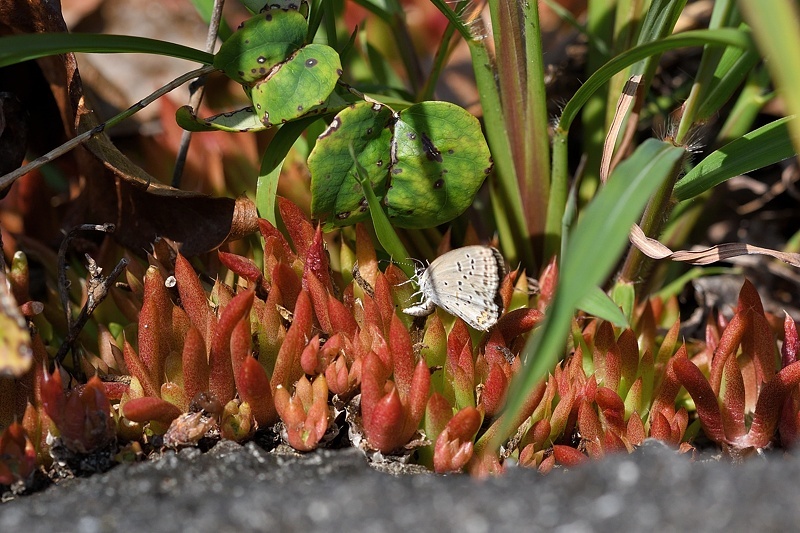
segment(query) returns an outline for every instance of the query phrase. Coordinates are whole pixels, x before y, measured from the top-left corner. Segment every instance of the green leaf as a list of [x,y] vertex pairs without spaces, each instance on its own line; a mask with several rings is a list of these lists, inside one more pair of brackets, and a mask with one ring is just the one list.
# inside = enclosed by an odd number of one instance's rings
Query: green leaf
[[623,328],[629,327],[628,320],[619,307],[603,290],[598,287],[594,287],[577,303],[577,308],[593,316],[610,322],[614,325]]
[[290,55],[303,46],[307,29],[307,21],[298,11],[285,11],[273,9],[257,15],[243,22],[239,29],[221,46],[214,58],[214,66],[236,82],[248,84],[264,78],[274,66],[286,60]]
[[491,159],[477,119],[461,108],[445,102],[426,102],[414,105],[394,115],[388,107],[364,102],[352,106],[340,112],[326,132],[320,136],[309,158],[309,166],[312,176],[312,214],[328,228],[351,224],[365,218],[368,205],[357,180],[354,160],[347,155],[352,146],[378,200],[384,199],[389,218],[396,226],[416,228],[431,227],[450,221],[467,209],[491,168]]
[[265,151],[261,161],[256,191],[256,203],[259,216],[268,220],[276,226],[275,205],[277,189],[281,168],[289,151],[298,139],[319,117],[313,116],[288,123],[280,127]]
[[242,0],[242,3],[247,9],[253,13],[258,13],[265,9],[273,10],[299,10],[304,16],[308,15],[309,6],[307,0]]
[[310,44],[297,51],[289,60],[279,66],[272,76],[253,87],[251,97],[257,113],[263,123],[267,126],[289,121],[312,112],[319,112],[333,91],[342,72],[340,58],[336,51],[326,45]]
[[706,95],[699,106],[696,116],[696,121],[706,120],[718,112],[727,102],[744,81],[761,59],[756,47],[752,46],[744,50],[736,48],[726,48],[714,73],[714,77]]
[[311,174],[312,216],[322,222],[327,230],[335,226],[350,225],[368,218],[368,205],[359,183],[355,161],[350,156],[350,146],[355,151],[358,163],[364,168],[376,196],[380,201],[385,195],[388,169],[390,162],[390,145],[392,133],[388,126],[392,116],[392,110],[383,105],[360,102],[346,108],[336,115],[328,128],[318,138],[315,146],[308,158],[308,166]]
[[415,274],[413,262],[405,261],[409,256],[402,242],[389,221],[372,189],[366,170],[358,162],[354,151],[351,146],[351,158],[355,163],[357,178],[363,189],[363,194],[367,201],[377,238],[384,249],[393,260],[399,260],[397,264],[410,279]]
[[144,53],[175,57],[208,65],[212,64],[213,56],[203,51],[164,41],[140,37],[117,35],[52,33],[40,33],[8,36],[0,38],[0,67],[6,66],[46,56],[74,52],[97,53]]
[[645,43],[629,50],[606,63],[586,80],[565,106],[559,119],[558,128],[568,130],[581,108],[595,91],[601,87],[618,72],[631,65],[652,55],[683,47],[711,45],[718,46],[734,46],[744,49],[752,47],[752,41],[749,32],[727,28],[713,30],[696,30],[679,33],[660,40]]
[[190,106],[185,105],[176,110],[176,121],[183,129],[194,132],[215,131],[238,132],[250,132],[261,131],[269,129],[263,125],[255,114],[252,106],[202,119],[198,118]]
[[[686,151],[669,143],[649,139],[638,147],[634,154],[616,168],[606,184],[589,204],[571,235],[564,254],[557,292],[544,322],[531,336],[523,352],[524,369],[513,381],[509,397],[507,421],[513,419],[521,406],[525,396],[546,373],[552,370],[564,352],[566,339],[575,309],[587,295],[605,280],[617,262],[628,241],[628,233],[632,225],[642,212],[647,202],[664,180],[672,176],[675,166],[681,163]],[[505,428],[497,434],[500,438],[513,428]]]
[[629,323],[632,321],[634,308],[636,303],[636,291],[633,283],[627,281],[623,281],[618,279],[612,288],[610,294],[610,298],[621,311]]
[[[788,112],[796,115],[800,114],[800,61],[800,26],[798,22],[800,10],[796,1],[790,0],[772,0],[765,9],[763,3],[742,1],[738,3],[747,23],[752,27],[759,49],[768,60],[767,65],[771,76]],[[790,124],[790,134],[796,150],[800,150],[800,122],[795,121]]]
[[445,102],[422,102],[402,111],[394,127],[393,163],[391,168],[390,187],[386,194],[386,204],[389,218],[399,227],[420,228],[432,227],[452,220],[465,211],[472,203],[475,195],[492,168],[490,153],[482,134],[478,120],[461,107]]
[[676,198],[681,201],[692,198],[733,177],[783,160],[796,155],[789,133],[789,123],[796,120],[793,116],[779,119],[757,129],[731,142],[709,155],[676,184],[674,191]]

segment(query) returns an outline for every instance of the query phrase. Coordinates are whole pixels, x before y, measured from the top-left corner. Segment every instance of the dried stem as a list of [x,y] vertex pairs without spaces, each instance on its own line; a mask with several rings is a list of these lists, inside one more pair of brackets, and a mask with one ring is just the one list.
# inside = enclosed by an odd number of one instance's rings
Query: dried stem
[[[79,231],[100,231],[106,233],[111,233],[116,229],[113,224],[108,223],[100,225],[88,224],[75,227],[67,233],[59,249],[58,258],[58,291],[65,314],[68,329],[67,336],[55,356],[55,360],[60,364],[71,349],[78,336],[91,315],[97,307],[107,297],[109,289],[127,265],[128,261],[124,258],[120,260],[108,277],[102,277],[102,270],[90,256],[86,255],[90,276],[87,289],[87,300],[77,318],[73,321],[68,293],[69,285],[66,274],[66,255],[70,244]],[[80,367],[76,364],[74,368],[74,372],[80,372]]]
[[163,95],[191,80],[214,70],[214,67],[209,65],[196,69],[177,78],[168,84],[153,92],[147,97],[132,105],[126,110],[105,122],[73,138],[44,155],[13,171],[0,177],[0,192],[4,191],[14,183],[19,178],[70,151],[79,145],[100,134],[108,127],[121,122],[139,111]]
[[[172,187],[179,189],[192,135],[192,131],[183,130],[173,172],[172,183]],[[215,47],[222,14],[224,0],[215,0],[212,15],[209,24],[205,49],[206,52],[213,54]],[[204,90],[207,74],[203,74],[190,84],[190,96],[189,105],[193,110],[198,110],[204,95]]]

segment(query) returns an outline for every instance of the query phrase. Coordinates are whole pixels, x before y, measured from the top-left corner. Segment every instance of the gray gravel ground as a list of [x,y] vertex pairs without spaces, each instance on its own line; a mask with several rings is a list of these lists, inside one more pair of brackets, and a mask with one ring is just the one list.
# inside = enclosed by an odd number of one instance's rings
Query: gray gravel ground
[[183,531],[220,533],[246,531],[292,532],[296,531],[481,533],[512,531],[604,532],[657,531],[789,531],[800,528],[800,459],[774,455],[768,459],[755,457],[735,466],[711,461],[694,463],[655,442],[648,442],[633,454],[616,456],[567,471],[555,471],[546,477],[525,469],[512,469],[505,476],[478,481],[465,476],[407,475],[395,476],[373,470],[355,450],[321,451],[303,456],[276,455],[251,444],[243,446],[223,441],[205,455],[194,449],[168,454],[156,461],[118,467],[105,474],[63,482],[44,491],[0,505],[0,532],[138,532]]

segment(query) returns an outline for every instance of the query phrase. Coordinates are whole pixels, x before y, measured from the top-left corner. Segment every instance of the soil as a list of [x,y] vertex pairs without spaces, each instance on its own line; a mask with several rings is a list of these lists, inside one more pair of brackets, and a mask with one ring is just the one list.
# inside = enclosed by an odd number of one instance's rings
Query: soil
[[651,440],[630,455],[617,455],[568,470],[558,469],[545,476],[524,468],[511,468],[504,476],[479,480],[464,475],[390,474],[373,469],[356,449],[318,451],[306,455],[270,453],[252,443],[241,445],[225,440],[204,454],[195,448],[166,453],[157,460],[117,467],[104,474],[67,480],[44,491],[0,505],[0,531],[30,531],[131,532],[175,530],[221,533],[231,531],[302,531],[403,532],[606,531],[766,531],[793,530],[800,521],[796,481],[800,475],[800,459],[777,453],[751,458],[739,466],[711,459],[693,460]]

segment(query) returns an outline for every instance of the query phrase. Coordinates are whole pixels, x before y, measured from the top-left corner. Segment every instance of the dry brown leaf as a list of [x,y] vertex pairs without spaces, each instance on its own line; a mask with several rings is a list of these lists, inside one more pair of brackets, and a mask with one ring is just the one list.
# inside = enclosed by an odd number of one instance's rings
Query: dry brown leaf
[[[248,199],[215,198],[192,192],[179,190],[161,184],[117,150],[103,133],[74,150],[77,168],[74,174],[83,177],[78,196],[72,204],[63,225],[68,226],[83,223],[114,223],[117,227],[114,238],[137,253],[146,254],[158,237],[166,237],[179,244],[184,255],[193,255],[215,249],[228,238],[238,238],[257,229],[255,208]],[[85,105],[79,72],[73,53],[44,58],[0,71],[0,87],[11,87],[11,91],[18,95],[29,110],[47,107],[29,99],[27,95],[41,93],[43,88],[57,111],[31,116],[31,123],[37,126],[29,136],[40,144],[31,148],[34,152],[43,153],[98,124],[95,115]],[[66,28],[57,4],[22,0],[0,0],[0,34],[63,32]],[[54,129],[52,122],[59,115],[63,125]],[[20,77],[27,80],[23,86],[12,81]]]
[[647,237],[639,226],[634,224],[629,236],[631,243],[635,246],[645,255],[654,259],[668,259],[696,265],[706,265],[744,255],[765,255],[776,258],[796,267],[800,267],[800,254],[780,252],[743,243],[726,243],[695,251],[680,251],[674,252],[657,240]]
[[[620,154],[626,153],[626,147],[632,140],[636,130],[635,126],[637,122],[643,99],[641,81],[642,75],[638,74],[630,77],[625,84],[618,100],[613,121],[605,139],[600,168],[600,176],[602,183],[606,182],[613,168],[619,162]],[[633,106],[626,131],[617,156],[612,163],[612,157],[622,123],[631,106]]]

